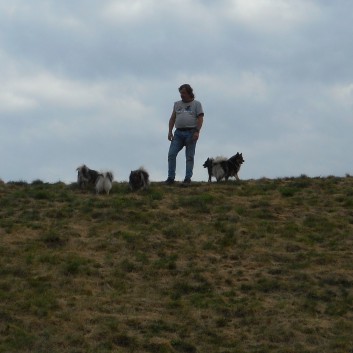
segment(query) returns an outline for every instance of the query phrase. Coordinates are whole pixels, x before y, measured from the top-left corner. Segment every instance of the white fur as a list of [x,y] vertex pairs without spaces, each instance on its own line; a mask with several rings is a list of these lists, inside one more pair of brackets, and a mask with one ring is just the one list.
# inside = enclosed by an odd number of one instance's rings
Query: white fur
[[222,161],[226,161],[229,159],[227,158],[222,156],[218,156],[214,158],[213,161],[214,165],[216,163],[224,162]]
[[105,191],[108,195],[112,187],[113,177],[113,173],[111,172],[102,172],[99,176],[96,183],[95,187],[96,189],[96,193],[98,194],[104,191]]
[[225,157],[219,156],[215,158],[214,157],[212,168],[212,174],[216,179],[218,181],[225,177],[225,172],[221,165],[221,162],[227,161],[227,158]]
[[212,175],[217,179],[215,180],[220,181],[224,176],[225,178],[225,172],[221,165],[222,164],[214,164],[212,167]]

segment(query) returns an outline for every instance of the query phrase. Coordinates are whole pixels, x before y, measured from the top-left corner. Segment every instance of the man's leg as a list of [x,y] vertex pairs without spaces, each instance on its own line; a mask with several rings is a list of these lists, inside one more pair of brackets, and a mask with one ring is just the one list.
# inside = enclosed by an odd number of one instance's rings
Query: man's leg
[[182,137],[180,136],[179,135],[177,131],[175,131],[173,139],[171,142],[168,155],[168,179],[170,179],[174,180],[175,179],[176,163],[176,158],[180,150],[183,148],[184,144]]
[[196,143],[197,142],[192,139],[193,133],[191,133],[191,135],[186,144],[185,154],[186,160],[185,181],[191,180],[191,179],[193,175],[194,159],[195,152],[196,148]]

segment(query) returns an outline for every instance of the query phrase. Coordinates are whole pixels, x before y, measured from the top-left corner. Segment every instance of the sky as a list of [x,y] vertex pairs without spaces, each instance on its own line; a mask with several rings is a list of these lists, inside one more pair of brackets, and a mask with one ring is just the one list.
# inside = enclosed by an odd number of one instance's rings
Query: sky
[[[143,165],[149,173],[151,181],[161,181],[167,179],[168,125],[174,102],[180,99],[178,87],[186,82],[191,85],[205,112],[204,123],[196,149],[193,181],[208,181],[207,171],[202,165],[208,157],[224,156],[229,157],[240,151],[245,159],[239,174],[240,179],[276,178],[306,175],[310,177],[343,176],[353,174],[353,0],[343,0],[74,0],[0,0],[0,177],[4,182],[15,181],[76,182],[76,167],[85,164],[91,169],[113,171],[116,181],[127,181],[131,171]],[[185,171],[184,149],[177,157],[177,180],[183,180]]]

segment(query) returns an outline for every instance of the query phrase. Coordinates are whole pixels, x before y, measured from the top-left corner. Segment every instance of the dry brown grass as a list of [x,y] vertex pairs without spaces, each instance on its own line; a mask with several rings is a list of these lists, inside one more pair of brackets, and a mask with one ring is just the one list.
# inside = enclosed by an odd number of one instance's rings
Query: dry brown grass
[[353,178],[308,178],[304,177],[274,180],[256,180],[215,184],[197,183],[188,188],[169,187],[154,182],[148,192],[131,193],[126,184],[115,184],[110,197],[79,191],[73,185],[12,183],[0,185],[0,352],[205,352],[225,353],[236,352],[352,352],[353,312],[353,234]]

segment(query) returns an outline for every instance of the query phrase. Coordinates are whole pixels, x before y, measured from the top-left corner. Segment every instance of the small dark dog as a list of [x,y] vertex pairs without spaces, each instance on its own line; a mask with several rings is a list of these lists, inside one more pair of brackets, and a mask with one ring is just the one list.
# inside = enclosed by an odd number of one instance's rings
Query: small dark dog
[[242,153],[237,152],[237,154],[228,159],[228,171],[226,175],[225,176],[225,180],[227,181],[229,177],[234,177],[238,180],[240,180],[238,176],[238,172],[239,172],[241,166],[245,161],[243,158]]
[[142,189],[146,190],[150,182],[149,181],[149,175],[147,171],[142,167],[138,169],[133,171],[131,171],[129,178],[129,185],[132,191],[136,191]]
[[218,182],[224,178],[227,181],[230,177],[234,176],[239,181],[238,173],[240,169],[241,165],[245,161],[243,158],[242,153],[237,152],[237,154],[228,159],[224,157],[208,158],[203,165],[203,167],[208,169],[208,176],[209,174],[208,182],[212,182],[211,181],[212,176],[214,176]]
[[77,182],[79,187],[82,188],[86,187],[89,185],[95,185],[99,174],[97,171],[89,169],[86,165],[81,165],[83,166],[80,166],[76,169],[78,173],[77,176]]
[[112,187],[113,177],[113,173],[109,171],[107,172],[103,172],[99,174],[97,179],[95,187],[97,195],[98,194],[102,192],[105,191],[108,196]]

